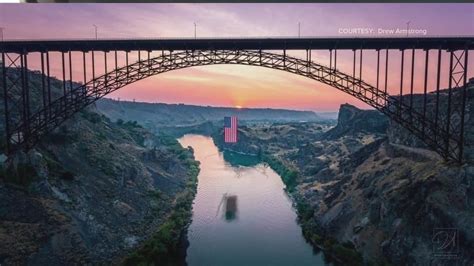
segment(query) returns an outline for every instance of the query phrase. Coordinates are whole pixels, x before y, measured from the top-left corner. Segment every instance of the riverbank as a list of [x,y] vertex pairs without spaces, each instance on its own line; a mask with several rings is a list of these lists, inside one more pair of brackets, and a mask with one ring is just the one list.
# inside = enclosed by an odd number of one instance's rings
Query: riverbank
[[365,111],[344,104],[339,112],[340,116],[337,127],[318,135],[309,134],[316,126],[306,124],[270,125],[266,127],[239,127],[239,144],[224,144],[221,131],[213,136],[221,149],[229,148],[245,152],[254,151],[276,171],[280,174],[295,202],[303,232],[307,240],[315,246],[324,249],[327,255],[337,258],[343,264],[372,264],[381,265],[394,264],[398,265],[435,263],[441,265],[446,263],[433,253],[436,243],[432,242],[436,228],[456,228],[459,241],[456,261],[466,265],[472,261],[473,233],[470,226],[474,220],[469,202],[473,200],[473,166],[468,164],[461,166],[444,163],[442,159],[430,150],[410,147],[394,143],[392,135],[400,136],[396,128],[381,114],[374,111]]
[[[128,253],[141,247],[154,249],[149,254],[176,254],[176,238],[184,233],[191,213],[190,208],[195,191],[196,179],[199,169],[190,149],[182,148],[175,139],[170,140],[163,136],[157,136],[133,122],[113,122],[89,109],[83,111],[41,141],[35,149],[25,154],[18,154],[8,162],[0,173],[0,259],[0,265],[59,265],[118,264]],[[152,238],[158,230],[165,238]],[[141,259],[143,253],[137,252],[135,258]],[[161,256],[150,256],[150,261]],[[150,239],[151,244],[145,244]]]
[[121,264],[124,265],[148,265],[156,263],[160,265],[185,265],[186,252],[187,246],[187,229],[191,221],[192,211],[192,204],[196,190],[196,183],[190,183],[181,194],[176,198],[176,203],[173,207],[174,209],[171,214],[152,236],[144,242],[142,246],[125,258]]
[[190,265],[274,265],[278,266],[295,265],[326,265],[322,254],[313,252],[311,245],[306,242],[297,221],[297,215],[291,200],[284,191],[285,186],[280,176],[260,160],[256,160],[240,154],[231,154],[227,151],[221,152],[210,137],[199,135],[187,135],[179,139],[183,146],[192,146],[195,151],[196,159],[201,162],[200,168],[198,192],[194,201],[192,222],[188,230],[189,245],[186,262]]
[[259,158],[265,162],[282,177],[282,181],[286,184],[286,190],[295,204],[298,216],[298,221],[302,229],[303,234],[306,240],[315,248],[321,250],[335,262],[345,265],[350,264],[355,266],[358,265],[363,265],[363,260],[362,256],[354,247],[351,243],[340,243],[334,238],[324,234],[316,225],[313,219],[314,211],[307,202],[306,202],[294,191],[297,184],[298,171],[286,165],[276,157],[269,154],[264,154]]
[[[182,192],[177,195],[172,208],[171,214],[159,227],[140,247],[125,258],[121,263],[123,265],[152,265],[156,264],[163,265],[186,265],[186,250],[188,245],[187,236],[187,230],[191,221],[192,215],[192,204],[196,193],[197,185],[197,179],[199,172],[199,162],[195,160],[192,148],[189,148],[179,156],[184,161],[187,169],[187,174],[189,177]],[[163,196],[160,192],[155,192],[150,196],[160,200]],[[176,141],[175,145],[179,145]]]
[[[305,239],[309,243],[317,250],[323,251],[328,261],[335,264],[349,265],[363,265],[363,260],[362,256],[354,247],[351,243],[340,243],[332,237],[325,235],[316,225],[313,219],[314,211],[307,202],[302,199],[295,190],[297,184],[298,172],[297,170],[287,165],[277,157],[267,153],[263,153],[259,155],[253,154],[247,154],[241,152],[237,154],[244,154],[247,156],[253,156],[262,162],[267,163],[269,167],[273,169],[281,178],[286,187],[285,190],[295,206],[298,219],[298,223],[301,227],[302,232]],[[226,149],[222,144],[219,148],[223,151],[234,152],[232,149]]]
[[[239,154],[244,154],[249,156],[253,156],[259,160],[268,164],[281,178],[286,187],[285,189],[289,196],[292,200],[297,211],[298,221],[301,227],[304,236],[307,242],[311,244],[316,250],[322,250],[329,259],[334,263],[358,265],[362,265],[363,261],[362,256],[350,242],[342,243],[333,238],[314,223],[314,210],[310,203],[303,198],[296,190],[298,183],[298,179],[301,178],[301,169],[287,160],[282,159],[282,156],[277,156],[278,152],[272,151],[269,147],[276,142],[276,138],[271,138],[271,129],[259,128],[257,130],[265,130],[265,132],[270,133],[268,138],[263,141],[255,137],[255,129],[250,127],[244,127],[239,133],[239,143],[235,144],[223,143],[222,136],[219,131],[215,131],[212,137],[214,141],[221,151],[235,152]],[[299,126],[310,132],[314,132],[313,138],[318,138],[322,136],[328,128],[323,128],[316,124],[310,124],[312,128],[308,128],[306,124],[302,123]],[[278,132],[285,131],[295,131],[291,128],[297,124],[289,124],[290,129],[285,129],[284,124],[275,126]],[[309,140],[310,137],[306,136],[301,140]]]

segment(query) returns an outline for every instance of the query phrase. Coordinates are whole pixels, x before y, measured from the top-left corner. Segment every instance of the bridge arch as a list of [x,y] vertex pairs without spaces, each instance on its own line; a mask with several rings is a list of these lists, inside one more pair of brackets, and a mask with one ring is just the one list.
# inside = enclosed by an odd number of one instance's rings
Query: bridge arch
[[434,136],[440,136],[450,142],[459,143],[459,140],[451,136],[441,127],[428,120],[418,111],[403,103],[398,97],[392,96],[360,79],[344,73],[336,69],[321,65],[315,62],[279,54],[271,53],[258,50],[199,50],[191,51],[185,50],[147,59],[141,60],[125,66],[117,68],[82,85],[70,91],[30,116],[27,122],[23,122],[14,127],[13,132],[8,138],[11,144],[26,149],[33,147],[42,136],[46,135],[77,112],[101,98],[114,91],[140,80],[156,75],[174,70],[197,66],[228,64],[259,66],[288,72],[306,77],[328,85],[355,97],[385,114],[392,120],[398,123],[418,137],[430,147],[445,158],[457,160],[457,150],[447,150],[445,143],[440,143]]

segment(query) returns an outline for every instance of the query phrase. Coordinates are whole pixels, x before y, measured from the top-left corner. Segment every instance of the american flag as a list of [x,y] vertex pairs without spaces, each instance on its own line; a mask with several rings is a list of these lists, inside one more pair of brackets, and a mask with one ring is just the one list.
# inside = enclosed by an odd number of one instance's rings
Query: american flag
[[224,117],[224,139],[225,143],[236,143],[237,141],[237,118],[236,116],[233,116],[229,117]]

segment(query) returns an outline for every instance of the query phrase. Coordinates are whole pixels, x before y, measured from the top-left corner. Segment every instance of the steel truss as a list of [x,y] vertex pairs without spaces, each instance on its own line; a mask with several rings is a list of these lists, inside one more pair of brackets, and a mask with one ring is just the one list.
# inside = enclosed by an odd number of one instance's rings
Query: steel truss
[[[311,50],[307,51],[306,60],[288,56],[285,49],[282,54],[269,53],[261,50],[234,50],[189,50],[165,53],[158,57],[150,58],[150,51],[147,58],[129,64],[128,52],[126,52],[126,66],[117,67],[117,51],[115,51],[115,69],[107,73],[107,52],[104,52],[106,74],[95,77],[95,69],[94,51],[91,52],[92,62],[92,79],[87,82],[86,71],[86,53],[83,51],[84,77],[84,84],[74,88],[72,82],[67,87],[64,55],[69,55],[69,74],[72,81],[71,53],[62,52],[63,94],[52,100],[49,67],[49,52],[41,52],[42,95],[41,106],[32,112],[28,87],[27,54],[18,54],[2,53],[2,83],[4,99],[6,143],[7,154],[20,149],[29,150],[43,137],[80,110],[108,94],[127,85],[152,76],[170,71],[189,67],[222,64],[258,66],[289,72],[309,78],[331,86],[357,98],[377,109],[421,139],[426,145],[448,160],[461,162],[463,155],[463,138],[466,101],[466,87],[468,50],[454,51],[450,52],[450,64],[448,102],[443,105],[437,100],[434,114],[427,107],[428,51],[426,57],[424,104],[421,108],[415,108],[413,101],[413,80],[414,50],[412,51],[411,90],[409,95],[403,95],[403,76],[401,77],[400,96],[392,96],[387,93],[388,50],[382,52],[382,58],[385,54],[385,84],[383,89],[378,88],[380,80],[380,50],[377,50],[377,85],[373,86],[362,80],[362,48],[359,55],[359,76],[356,72],[356,50],[354,50],[354,59],[353,72],[350,76],[336,69],[337,57],[337,50],[330,50],[331,63],[329,67],[314,63],[311,58]],[[438,72],[438,88],[436,94],[438,98],[440,93]],[[442,57],[438,56],[438,71]],[[403,74],[403,58],[401,69]]]

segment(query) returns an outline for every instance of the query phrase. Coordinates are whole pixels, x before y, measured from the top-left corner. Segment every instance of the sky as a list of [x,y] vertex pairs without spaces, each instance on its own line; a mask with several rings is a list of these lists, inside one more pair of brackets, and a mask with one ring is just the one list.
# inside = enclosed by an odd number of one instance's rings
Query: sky
[[[423,31],[432,36],[455,36],[474,35],[474,4],[331,4],[312,3],[308,4],[0,4],[0,23],[5,39],[72,39],[95,38],[93,23],[97,26],[99,38],[154,38],[193,37],[195,22],[198,37],[235,37],[298,36],[298,23],[301,23],[301,36],[368,36],[363,33],[346,34],[356,28],[373,29],[377,32],[369,36],[388,37],[378,33],[378,29],[406,29],[408,20],[410,29],[419,29],[421,33],[413,34],[422,37]],[[362,108],[370,108],[366,104],[334,88],[300,76],[276,70],[247,66],[214,65],[177,70],[154,76],[127,86],[109,95],[107,97],[150,102],[181,103],[220,106],[264,107],[322,111],[336,111],[342,103],[350,103]],[[364,80],[373,84],[375,80],[375,50],[364,53]],[[352,52],[345,51],[338,54],[338,69],[352,74]],[[389,69],[398,71],[390,72],[389,91],[399,91],[399,74],[400,62],[391,61]],[[329,65],[329,51],[313,51],[313,60],[320,64]],[[423,52],[416,53],[416,73],[422,68]],[[422,74],[415,77],[415,91],[422,91]],[[296,57],[305,57],[302,52],[294,51],[289,54]],[[431,61],[429,71],[434,74],[435,62]],[[470,67],[469,76],[474,76],[474,67]],[[445,53],[442,60],[449,60]],[[472,59],[469,66],[474,66]],[[446,79],[441,83],[447,85]]]

